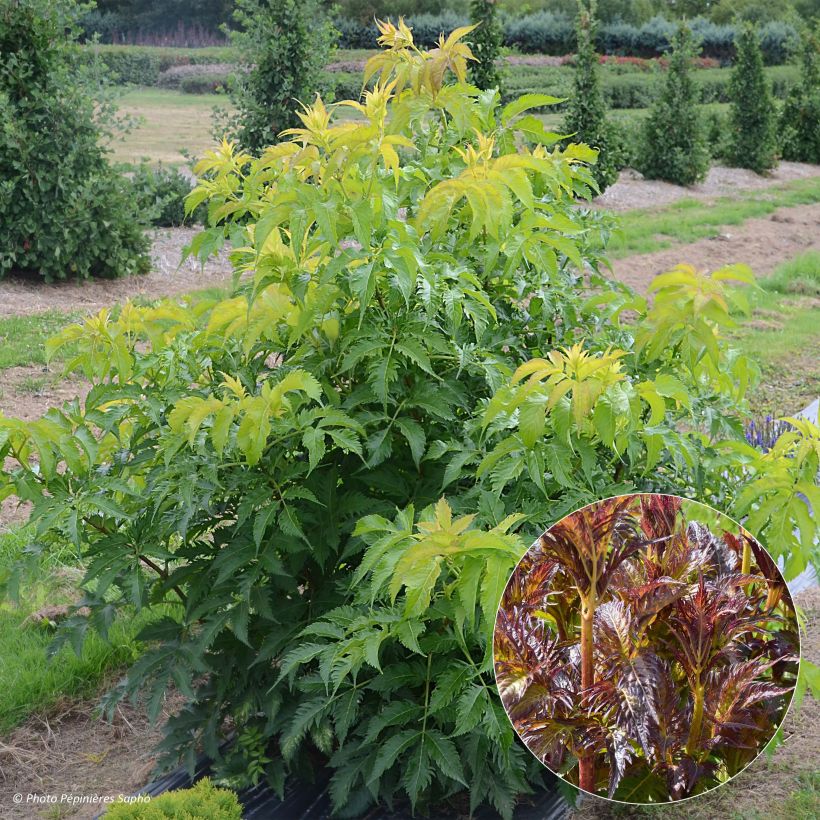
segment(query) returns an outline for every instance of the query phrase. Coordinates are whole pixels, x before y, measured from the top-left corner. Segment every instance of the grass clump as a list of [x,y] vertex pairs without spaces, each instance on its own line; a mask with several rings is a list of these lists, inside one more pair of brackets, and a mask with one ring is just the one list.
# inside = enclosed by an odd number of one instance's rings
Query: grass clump
[[813,250],[809,250],[781,264],[768,276],[761,283],[762,287],[768,291],[783,294],[788,293],[815,296],[820,296],[820,252]]

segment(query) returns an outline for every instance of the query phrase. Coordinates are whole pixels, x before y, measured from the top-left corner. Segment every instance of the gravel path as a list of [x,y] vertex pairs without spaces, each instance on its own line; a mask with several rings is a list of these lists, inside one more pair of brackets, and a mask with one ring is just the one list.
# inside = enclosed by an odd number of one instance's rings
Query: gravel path
[[719,166],[713,166],[702,183],[688,188],[657,180],[646,180],[638,173],[630,168],[622,171],[617,182],[595,200],[595,205],[612,211],[622,211],[643,208],[660,208],[683,198],[698,199],[707,201],[724,196],[730,196],[741,191],[760,190],[792,181],[820,176],[820,165],[789,162],[782,162],[769,176],[760,176],[749,170]]
[[74,280],[47,285],[31,278],[13,277],[0,280],[0,316],[25,315],[56,309],[67,311],[77,310],[90,313],[134,297],[157,298],[225,284],[230,281],[232,270],[226,252],[207,261],[203,269],[197,260],[190,258],[181,264],[182,251],[199,229],[191,227],[152,230],[152,269],[148,274],[111,280],[94,279],[80,282]]

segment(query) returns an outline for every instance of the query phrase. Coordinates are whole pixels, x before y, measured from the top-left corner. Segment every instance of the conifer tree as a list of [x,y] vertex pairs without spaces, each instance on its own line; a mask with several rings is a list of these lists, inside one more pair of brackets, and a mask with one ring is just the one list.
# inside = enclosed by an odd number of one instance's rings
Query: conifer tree
[[760,174],[769,171],[776,163],[775,116],[771,92],[764,70],[758,31],[750,23],[742,27],[736,39],[736,58],[730,85],[731,103],[729,122],[729,140],[727,159],[731,165],[750,169]]
[[472,22],[479,25],[471,34],[470,43],[476,61],[470,65],[470,82],[482,89],[496,88],[501,91],[501,76],[496,62],[499,56],[503,40],[503,34],[497,18],[497,0],[473,0],[471,7]]
[[638,161],[639,170],[648,178],[665,180],[681,185],[691,185],[703,179],[709,169],[709,154],[705,137],[705,132],[698,107],[698,93],[690,72],[695,50],[690,29],[682,22],[673,38],[671,55],[665,83],[660,96],[653,105],[644,128],[644,138]]
[[577,51],[573,90],[564,124],[565,133],[573,134],[572,141],[585,143],[599,150],[598,161],[592,169],[596,181],[602,192],[617,180],[618,172],[615,154],[615,144],[617,140],[614,127],[607,119],[607,112],[602,92],[597,53],[595,49],[595,35],[597,27],[595,0],[591,0],[587,8],[582,0],[578,0],[579,9],[576,21]]

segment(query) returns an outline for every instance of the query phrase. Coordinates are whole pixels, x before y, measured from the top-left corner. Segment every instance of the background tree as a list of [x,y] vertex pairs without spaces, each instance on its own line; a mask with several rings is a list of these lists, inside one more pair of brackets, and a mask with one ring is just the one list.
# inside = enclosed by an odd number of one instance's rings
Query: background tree
[[644,129],[644,143],[638,159],[639,170],[648,178],[665,180],[682,185],[691,185],[704,178],[709,168],[709,155],[698,105],[698,93],[690,73],[691,60],[696,54],[690,29],[682,23],[674,37],[669,67],[662,93],[652,107]]
[[595,36],[597,27],[595,0],[591,0],[588,8],[579,0],[576,28],[578,42],[573,91],[563,126],[566,134],[573,134],[572,141],[586,143],[599,151],[597,164],[591,169],[601,192],[617,180],[616,144],[618,140],[616,130],[607,119],[606,106],[602,94],[598,58],[595,48]]
[[89,71],[81,66],[75,41],[79,31],[78,21],[84,9],[72,0],[0,0],[0,237],[0,277],[10,270],[37,273],[47,280],[91,276],[113,277],[148,270],[147,242],[126,180],[110,166],[101,142],[115,126],[114,109]]
[[786,100],[780,119],[779,130],[781,137],[781,147],[783,159],[803,162],[820,163],[820,66],[818,66],[820,44],[816,33],[806,30],[802,36],[800,84],[793,88]]
[[237,0],[233,18],[239,28],[230,32],[231,41],[240,56],[242,68],[230,90],[230,96],[237,109],[236,115],[226,119],[224,115],[217,117],[217,130],[226,130],[239,141],[243,148],[256,152],[274,143],[280,131],[300,124],[297,113],[299,103],[309,104],[317,92],[325,92],[327,83],[325,68],[334,47],[336,34],[320,0]]
[[730,86],[732,100],[729,120],[730,134],[727,158],[730,164],[763,173],[769,170],[776,164],[775,116],[771,90],[764,72],[763,61],[757,29],[751,24],[745,24],[736,39],[737,54]]
[[496,0],[473,0],[471,7],[472,22],[479,25],[470,36],[471,47],[476,60],[470,67],[470,81],[481,89],[501,88],[501,76],[496,63],[503,43],[503,32],[496,15],[497,7]]

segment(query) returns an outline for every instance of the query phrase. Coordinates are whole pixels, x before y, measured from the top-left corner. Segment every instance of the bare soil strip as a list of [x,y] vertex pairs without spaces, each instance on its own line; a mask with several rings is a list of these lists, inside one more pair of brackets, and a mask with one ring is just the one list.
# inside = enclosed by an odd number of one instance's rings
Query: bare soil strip
[[781,208],[764,218],[754,218],[736,226],[728,226],[713,238],[702,239],[693,243],[646,254],[636,255],[613,261],[614,276],[639,291],[645,291],[654,276],[669,270],[679,263],[688,263],[701,270],[710,271],[731,263],[747,263],[759,277],[767,275],[779,264],[807,250],[820,248],[820,204]]
[[184,263],[180,263],[182,250],[200,229],[192,227],[152,230],[152,270],[145,275],[109,280],[68,281],[45,285],[38,279],[12,277],[0,281],[0,316],[29,315],[49,310],[80,311],[90,313],[138,297],[153,299],[227,284],[231,280],[232,269],[226,252],[207,261],[203,269],[197,260],[190,258]]

